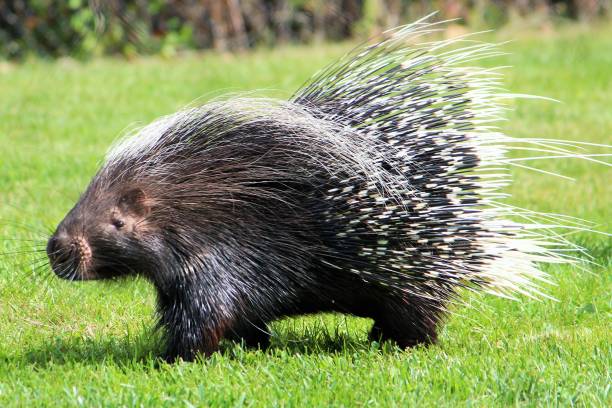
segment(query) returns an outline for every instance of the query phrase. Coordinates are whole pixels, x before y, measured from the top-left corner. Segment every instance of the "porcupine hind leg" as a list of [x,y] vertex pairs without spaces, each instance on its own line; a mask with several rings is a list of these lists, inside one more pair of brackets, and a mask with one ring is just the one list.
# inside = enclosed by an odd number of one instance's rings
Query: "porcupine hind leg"
[[255,349],[259,348],[263,350],[269,347],[270,343],[270,336],[267,324],[262,320],[259,320],[251,322],[243,322],[234,326],[226,331],[225,339],[239,343],[243,341],[246,347]]
[[400,348],[405,349],[421,344],[434,344],[437,340],[437,326],[441,318],[440,305],[433,302],[420,300],[411,302],[404,300],[390,301],[380,307],[374,317],[374,324],[369,335],[370,341],[379,341],[381,342],[389,340],[394,341]]

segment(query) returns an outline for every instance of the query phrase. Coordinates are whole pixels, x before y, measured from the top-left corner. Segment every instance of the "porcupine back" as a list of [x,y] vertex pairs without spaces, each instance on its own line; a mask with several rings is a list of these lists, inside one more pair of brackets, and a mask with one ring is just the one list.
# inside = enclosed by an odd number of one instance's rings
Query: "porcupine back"
[[344,59],[323,71],[296,93],[292,100],[319,113],[319,117],[350,127],[357,133],[382,142],[377,148],[386,150],[380,164],[397,178],[383,186],[359,177],[334,178],[336,185],[327,191],[327,199],[333,203],[333,209],[326,214],[327,220],[342,227],[335,236],[343,243],[344,258],[359,259],[349,269],[364,280],[406,292],[417,297],[444,301],[452,298],[457,287],[480,287],[497,295],[510,296],[515,292],[536,296],[541,295],[536,281],[547,279],[535,262],[561,263],[574,261],[556,250],[569,244],[551,230],[554,217],[516,208],[497,201],[505,195],[499,191],[509,183],[506,154],[507,146],[533,145],[534,149],[568,157],[576,157],[572,152],[537,139],[516,139],[503,134],[491,123],[500,119],[504,99],[523,96],[504,93],[499,87],[500,77],[499,70],[467,67],[468,62],[498,54],[495,45],[462,39],[426,43],[425,36],[437,30],[437,25],[421,21],[387,32],[385,40],[347,55]]

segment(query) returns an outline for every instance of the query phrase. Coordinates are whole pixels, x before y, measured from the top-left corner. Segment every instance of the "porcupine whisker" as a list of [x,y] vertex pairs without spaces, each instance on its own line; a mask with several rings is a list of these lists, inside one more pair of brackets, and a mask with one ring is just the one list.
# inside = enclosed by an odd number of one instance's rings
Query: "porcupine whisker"
[[68,265],[62,265],[57,269],[54,268],[54,272],[55,272],[57,276],[62,278],[67,279],[66,274],[67,271],[68,273],[70,266]]
[[[30,260],[27,263],[24,261],[17,263],[16,265],[20,270],[29,269],[32,271],[31,277],[32,276],[37,276],[35,273],[39,264],[40,266],[42,262],[47,260],[43,258],[42,259]],[[18,278],[14,281],[18,284],[19,284],[25,280],[26,276],[27,275],[22,275],[17,277]]]
[[0,241],[4,241],[23,242],[30,243],[33,245],[46,245],[46,243],[44,239],[37,239],[17,238],[0,238]]
[[18,255],[27,254],[45,253],[47,251],[43,248],[36,248],[27,250],[12,251],[0,252],[0,256]]
[[[49,271],[50,264],[40,260],[36,263],[32,263],[25,268],[23,268],[29,270],[28,277],[29,279],[33,279],[37,281],[41,280],[41,272]],[[42,281],[46,283],[46,282],[50,282],[49,281],[53,274],[47,273],[43,273],[42,276]],[[25,281],[26,276],[23,276],[21,281]]]
[[36,230],[31,226],[4,219],[0,219],[0,225],[8,225],[15,228],[19,228],[25,231],[30,234],[35,234],[39,236],[40,236],[40,240],[45,238],[44,234],[40,233],[40,231]]
[[30,269],[36,269],[45,267],[50,265],[48,259],[44,258],[41,257],[30,262],[26,265],[23,267]]

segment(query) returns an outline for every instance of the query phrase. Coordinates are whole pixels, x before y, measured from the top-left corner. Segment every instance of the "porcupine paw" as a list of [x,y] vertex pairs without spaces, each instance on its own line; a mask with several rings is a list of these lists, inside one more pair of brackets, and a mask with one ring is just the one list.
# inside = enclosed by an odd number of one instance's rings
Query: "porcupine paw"
[[403,327],[396,325],[385,325],[375,321],[375,322],[369,334],[368,338],[370,342],[375,341],[382,343],[387,341],[391,341],[395,343],[402,349],[406,349],[414,347],[421,344],[424,345],[434,344],[437,340],[437,335],[434,327],[425,329],[422,328],[416,329],[412,323]]
[[270,344],[270,336],[267,325],[263,322],[259,322],[257,323],[250,323],[238,326],[232,330],[228,330],[226,334],[225,339],[239,343],[243,343],[248,348],[266,350]]
[[181,333],[175,338],[168,341],[165,352],[162,354],[161,358],[168,363],[173,363],[182,360],[188,362],[194,361],[199,357],[201,358],[208,357],[219,350],[219,336],[213,335],[199,341],[193,342],[185,342],[184,339],[193,338],[194,336],[187,333]]
[[166,350],[159,358],[169,364],[175,363],[181,360],[189,362],[194,361],[198,353],[196,350],[181,349],[180,347],[174,346],[169,346]]

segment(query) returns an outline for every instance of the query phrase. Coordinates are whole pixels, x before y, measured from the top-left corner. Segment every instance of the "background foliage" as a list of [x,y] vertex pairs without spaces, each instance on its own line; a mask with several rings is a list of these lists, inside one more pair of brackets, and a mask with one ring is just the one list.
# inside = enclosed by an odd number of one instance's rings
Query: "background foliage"
[[610,15],[611,0],[435,0],[429,1],[387,0],[103,0],[5,0],[0,3],[0,58],[22,58],[31,54],[53,57],[69,55],[83,57],[100,54],[123,54],[129,56],[139,53],[156,53],[170,54],[182,49],[194,49],[213,48],[221,50],[236,50],[261,45],[272,45],[289,42],[309,42],[322,39],[338,40],[358,35],[369,35],[388,27],[411,21],[433,11],[439,11],[439,19],[458,18],[460,23],[489,28],[498,27],[519,18],[535,20],[540,24],[561,19],[590,21]]

